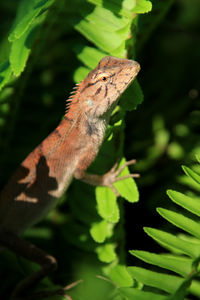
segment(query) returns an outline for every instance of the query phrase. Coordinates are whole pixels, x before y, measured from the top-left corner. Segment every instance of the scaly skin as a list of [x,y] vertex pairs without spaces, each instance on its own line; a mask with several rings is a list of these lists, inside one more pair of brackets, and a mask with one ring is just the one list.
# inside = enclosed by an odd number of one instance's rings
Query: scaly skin
[[[67,188],[74,177],[88,183],[95,185],[102,185],[111,187],[114,191],[113,183],[118,180],[119,173],[114,169],[102,176],[90,174],[85,172],[96,156],[102,143],[107,125],[111,114],[118,102],[119,97],[128,86],[134,79],[141,68],[138,63],[134,61],[107,56],[102,59],[94,70],[91,71],[85,79],[79,85],[69,100],[70,104],[63,120],[55,130],[37,147],[33,150],[21,164],[3,190],[0,196],[0,244],[43,265],[46,253],[41,254],[44,259],[39,259],[33,255],[25,253],[27,248],[25,244],[21,247],[24,242],[16,236],[20,233],[37,222],[55,205],[57,201]],[[37,276],[37,279],[32,279],[21,284],[16,294],[23,289],[27,288],[31,285],[29,281],[37,282],[49,272],[45,272],[42,268],[43,273]],[[12,246],[17,243],[21,244],[20,247]],[[9,241],[5,240],[7,235]]]

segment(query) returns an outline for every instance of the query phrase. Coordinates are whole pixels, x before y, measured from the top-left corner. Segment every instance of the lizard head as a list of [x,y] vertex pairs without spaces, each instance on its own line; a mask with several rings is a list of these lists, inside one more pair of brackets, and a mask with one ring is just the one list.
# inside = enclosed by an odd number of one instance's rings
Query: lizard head
[[134,79],[138,73],[140,69],[140,65],[136,62],[132,60],[116,58],[117,57],[105,56],[99,63],[95,69],[91,71],[85,79],[80,85],[79,90],[80,96],[81,94],[80,104],[83,110],[89,118],[90,117],[109,118],[112,111],[117,104],[119,98],[123,92],[129,85]]

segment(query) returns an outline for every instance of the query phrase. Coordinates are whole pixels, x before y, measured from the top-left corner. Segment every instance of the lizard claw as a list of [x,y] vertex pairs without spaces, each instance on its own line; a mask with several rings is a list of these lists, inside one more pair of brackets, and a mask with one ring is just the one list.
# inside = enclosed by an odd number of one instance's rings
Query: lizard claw
[[120,196],[120,195],[116,189],[113,185],[113,183],[129,178],[136,178],[140,177],[140,175],[136,173],[137,174],[130,174],[119,177],[118,177],[123,170],[124,168],[128,166],[136,163],[136,160],[134,159],[131,160],[126,162],[118,169],[117,170],[119,160],[117,160],[117,161],[114,165],[110,170],[110,171],[106,173],[103,177],[103,183],[102,185],[109,187],[110,187],[117,197]]

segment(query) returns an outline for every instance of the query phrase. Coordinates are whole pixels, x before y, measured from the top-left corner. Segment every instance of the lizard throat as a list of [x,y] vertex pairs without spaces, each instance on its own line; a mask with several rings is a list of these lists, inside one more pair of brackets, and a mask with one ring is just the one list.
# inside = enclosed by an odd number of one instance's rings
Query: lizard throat
[[100,143],[102,142],[105,132],[107,124],[106,120],[103,118],[104,119],[98,118],[92,118],[87,116],[85,120],[85,124],[86,132],[87,135],[94,138],[95,139],[97,139],[97,142]]

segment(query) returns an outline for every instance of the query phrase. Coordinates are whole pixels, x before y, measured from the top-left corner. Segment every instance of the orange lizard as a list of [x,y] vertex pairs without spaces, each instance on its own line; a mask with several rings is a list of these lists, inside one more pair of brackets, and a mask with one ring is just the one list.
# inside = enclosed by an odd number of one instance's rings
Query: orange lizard
[[134,173],[123,177],[118,177],[123,168],[128,165],[134,163],[134,160],[127,162],[118,170],[116,165],[108,172],[102,176],[98,175],[89,174],[85,172],[96,156],[102,143],[106,129],[111,113],[117,104],[119,97],[132,81],[133,81],[140,69],[139,64],[133,60],[123,59],[107,56],[102,59],[99,63],[77,87],[76,92],[69,98],[70,104],[64,118],[56,129],[38,146],[33,150],[21,164],[0,194],[0,245],[7,248],[24,257],[32,261],[41,265],[41,269],[23,280],[17,286],[13,294],[13,299],[28,299],[22,297],[30,288],[55,269],[57,264],[55,258],[47,254],[40,249],[19,237],[20,235],[27,228],[38,222],[57,202],[57,201],[66,190],[70,183],[73,177],[93,185],[99,185],[111,187],[116,194],[116,191],[113,186],[113,182],[129,177],[134,177]]

